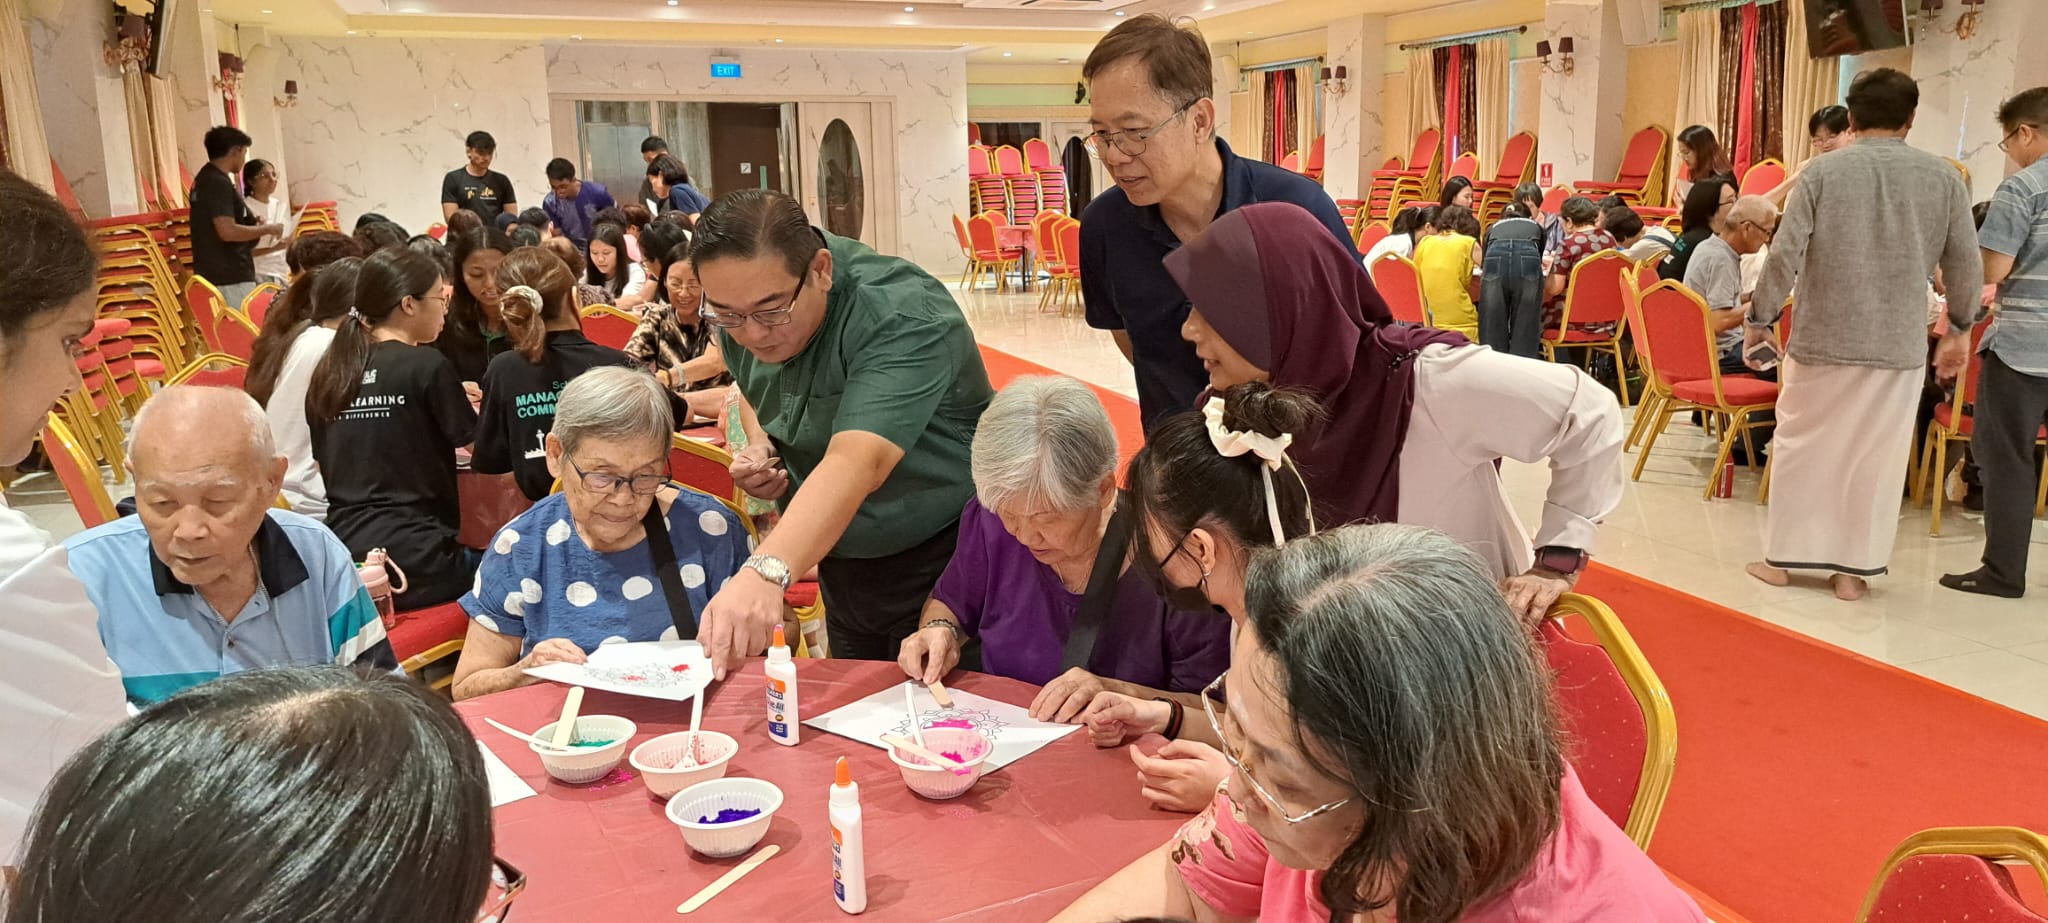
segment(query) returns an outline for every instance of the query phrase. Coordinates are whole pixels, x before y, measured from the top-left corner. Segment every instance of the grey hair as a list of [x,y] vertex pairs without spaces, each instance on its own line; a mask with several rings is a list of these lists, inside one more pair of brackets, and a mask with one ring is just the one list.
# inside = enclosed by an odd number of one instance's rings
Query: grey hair
[[1731,227],[1738,226],[1744,221],[1762,224],[1768,219],[1776,219],[1779,215],[1779,210],[1768,198],[1758,195],[1740,196],[1731,206],[1726,225]]
[[558,395],[551,432],[561,443],[565,451],[574,451],[583,439],[659,441],[665,448],[673,437],[674,425],[669,394],[650,373],[625,367],[609,366],[590,369],[572,380]]
[[[245,391],[234,387],[181,384],[164,388],[148,399],[137,413],[124,442],[124,452],[132,458],[135,454],[139,438],[157,415],[166,415],[185,426],[200,426],[211,432],[219,432],[220,416],[239,416],[248,434],[248,447],[252,457],[259,465],[269,462],[278,456],[274,436],[263,408]],[[203,419],[180,419],[189,416],[197,416]]]
[[1547,666],[1478,556],[1447,536],[1415,525],[1349,525],[1255,554],[1248,569],[1245,598],[1253,636],[1276,663],[1272,672],[1233,678],[1233,683],[1271,683],[1292,714],[1293,736],[1309,763],[1352,790],[1365,807],[1361,829],[1325,873],[1320,896],[1340,916],[1392,906],[1402,923],[1449,923],[1519,881],[1558,826],[1564,765]]
[[1118,458],[1116,436],[1104,408],[1089,387],[1072,378],[1061,376],[1020,377],[996,394],[980,419],[971,446],[971,470],[978,500],[989,509],[1022,507],[1037,510],[1076,511],[1098,509],[1100,486],[1114,474]]

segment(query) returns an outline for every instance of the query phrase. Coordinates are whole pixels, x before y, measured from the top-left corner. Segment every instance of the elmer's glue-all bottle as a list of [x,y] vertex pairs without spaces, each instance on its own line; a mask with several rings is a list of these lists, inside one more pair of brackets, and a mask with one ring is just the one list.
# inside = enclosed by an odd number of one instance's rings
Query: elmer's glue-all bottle
[[836,764],[836,780],[830,791],[828,811],[832,838],[834,896],[841,909],[849,914],[858,914],[864,911],[867,903],[863,845],[864,835],[858,785],[852,781],[849,763],[841,756]]
[[774,631],[773,644],[769,651],[765,669],[767,681],[767,708],[771,740],[780,744],[792,746],[798,743],[800,725],[798,683],[791,652],[786,643],[784,628],[778,624]]

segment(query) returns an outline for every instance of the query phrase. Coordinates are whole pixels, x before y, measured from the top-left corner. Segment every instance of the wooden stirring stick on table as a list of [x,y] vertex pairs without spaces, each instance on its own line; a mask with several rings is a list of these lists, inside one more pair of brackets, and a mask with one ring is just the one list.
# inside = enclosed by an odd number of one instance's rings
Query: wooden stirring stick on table
[[770,845],[757,852],[685,902],[677,907],[677,914],[689,914],[702,906],[779,852],[780,846]]

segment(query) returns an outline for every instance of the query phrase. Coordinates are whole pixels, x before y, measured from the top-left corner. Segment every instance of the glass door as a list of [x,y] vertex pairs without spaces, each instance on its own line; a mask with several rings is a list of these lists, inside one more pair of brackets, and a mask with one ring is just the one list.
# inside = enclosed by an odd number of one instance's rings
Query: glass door
[[640,153],[640,144],[648,136],[652,122],[652,104],[645,101],[577,101],[577,125],[582,161],[578,168],[579,176],[598,181],[607,187],[619,202],[632,202],[645,178],[646,165]]
[[894,252],[894,223],[881,220],[877,203],[895,200],[891,191],[885,201],[879,193],[887,187],[892,152],[877,147],[876,106],[870,103],[801,103],[797,104],[799,130],[797,148],[802,167],[797,185],[800,199],[812,221],[834,234],[857,239],[885,253]]

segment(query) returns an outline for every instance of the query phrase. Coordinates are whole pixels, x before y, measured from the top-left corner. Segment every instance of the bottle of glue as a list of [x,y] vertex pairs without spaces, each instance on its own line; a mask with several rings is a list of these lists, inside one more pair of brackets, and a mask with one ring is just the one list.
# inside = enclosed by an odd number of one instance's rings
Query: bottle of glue
[[798,743],[800,723],[798,684],[791,652],[786,643],[784,627],[779,624],[774,629],[773,644],[769,651],[765,669],[767,681],[767,709],[771,741],[792,747]]
[[867,904],[864,861],[864,835],[858,785],[853,782],[848,761],[842,756],[836,763],[836,780],[830,791],[828,815],[831,829],[833,856],[833,887],[835,899],[842,910],[851,914],[863,913]]

